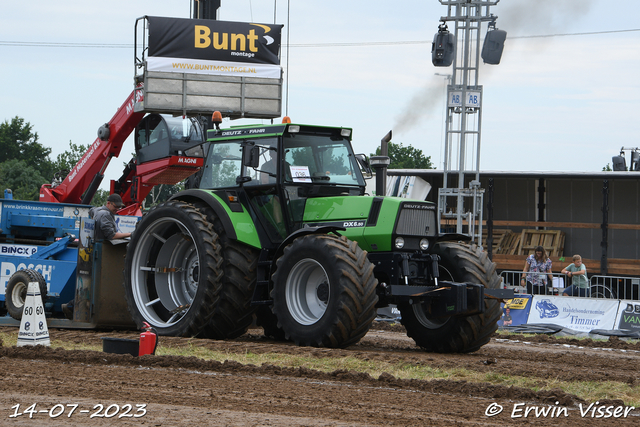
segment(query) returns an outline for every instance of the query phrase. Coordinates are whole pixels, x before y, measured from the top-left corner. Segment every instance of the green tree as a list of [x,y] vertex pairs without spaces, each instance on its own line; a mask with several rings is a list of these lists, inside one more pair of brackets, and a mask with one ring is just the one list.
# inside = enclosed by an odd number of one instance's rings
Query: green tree
[[106,204],[107,199],[110,194],[108,190],[100,189],[98,189],[93,197],[91,201],[91,205],[96,206],[102,206]]
[[14,159],[0,163],[0,187],[4,192],[4,189],[11,189],[13,193],[13,198],[19,200],[32,200],[37,201],[39,198],[39,191],[40,187],[45,181],[36,168],[28,165],[25,161]]
[[38,134],[32,132],[33,126],[22,118],[16,116],[10,122],[7,120],[0,124],[0,151],[6,160],[18,159],[24,162],[27,166],[32,167],[39,171],[39,175],[49,178],[52,172],[52,163],[49,157],[51,149],[44,146],[38,142]]
[[612,171],[612,169],[610,165],[610,163],[606,163],[608,164],[606,166],[602,168],[602,171]]
[[87,151],[90,145],[75,144],[69,141],[69,149],[62,153],[57,155],[56,160],[52,163],[54,172],[55,173],[67,171],[62,178],[65,178],[66,176],[73,168]]
[[174,185],[161,184],[154,186],[149,194],[143,202],[143,209],[147,209],[152,207],[169,199],[173,195],[185,189],[184,181]]
[[[424,156],[422,150],[417,149],[409,145],[405,147],[402,143],[396,144],[392,142],[389,142],[388,149],[388,155],[390,158],[390,162],[389,169],[435,169],[431,161],[431,156]],[[381,151],[379,147],[377,147],[375,156],[381,155]]]

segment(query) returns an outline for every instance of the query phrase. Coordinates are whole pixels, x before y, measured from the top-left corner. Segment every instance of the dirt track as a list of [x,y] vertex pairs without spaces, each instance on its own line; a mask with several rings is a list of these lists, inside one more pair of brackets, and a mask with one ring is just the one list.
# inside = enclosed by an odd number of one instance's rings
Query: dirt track
[[[401,380],[386,374],[374,379],[368,373],[339,371],[324,373],[303,368],[280,368],[269,365],[257,366],[228,362],[203,361],[194,357],[117,355],[88,351],[71,351],[41,347],[1,347],[0,370],[3,377],[0,390],[1,425],[29,426],[40,425],[133,425],[156,426],[210,425],[253,426],[298,425],[304,426],[417,425],[457,426],[494,425],[639,425],[640,409],[629,410],[627,418],[592,418],[591,410],[584,417],[580,414],[590,403],[558,390],[536,392],[528,389],[448,380]],[[607,343],[564,339],[559,341],[542,335],[526,343],[511,335],[508,340],[496,338],[477,352],[465,355],[440,355],[421,351],[401,332],[373,330],[358,344],[343,350],[298,347],[265,339],[257,329],[236,340],[219,341],[161,337],[162,343],[171,346],[194,345],[231,353],[278,353],[311,356],[351,357],[437,368],[459,367],[474,371],[538,378],[541,388],[554,379],[624,382],[634,387],[640,386],[640,344],[630,344],[614,338]],[[136,337],[137,333],[53,330],[51,339],[101,344],[100,337]],[[554,407],[560,419],[548,415],[535,418],[535,412],[514,419],[511,415],[524,415],[525,406],[542,408]],[[111,417],[89,417],[100,403],[109,409]],[[24,409],[37,402],[36,410],[52,410],[28,416]],[[504,407],[503,412],[491,417],[484,414],[496,405]],[[599,401],[603,406],[624,407],[624,401]],[[146,415],[136,418],[137,411],[136,404],[146,404]],[[17,403],[23,415],[13,418]],[[123,418],[126,403],[132,405],[131,411]],[[79,404],[69,418],[71,408],[68,404]],[[65,413],[52,419],[58,411]]]

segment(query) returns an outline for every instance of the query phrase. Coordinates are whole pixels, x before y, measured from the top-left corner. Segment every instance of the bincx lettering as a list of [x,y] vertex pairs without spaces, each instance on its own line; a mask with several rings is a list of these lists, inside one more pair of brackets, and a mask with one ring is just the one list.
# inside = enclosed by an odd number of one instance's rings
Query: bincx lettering
[[8,246],[0,245],[0,253],[10,255],[27,256],[27,257],[37,252],[37,247],[17,246]]

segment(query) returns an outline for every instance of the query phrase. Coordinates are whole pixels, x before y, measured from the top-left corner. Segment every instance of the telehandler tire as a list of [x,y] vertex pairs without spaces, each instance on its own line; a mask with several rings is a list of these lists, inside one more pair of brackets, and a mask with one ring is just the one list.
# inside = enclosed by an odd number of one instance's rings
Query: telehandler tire
[[229,239],[221,222],[209,206],[197,203],[196,207],[205,215],[219,237],[221,248],[223,274],[218,302],[215,307],[213,315],[199,336],[212,339],[231,339],[236,338],[244,334],[252,323],[255,310],[251,303],[257,279],[258,250],[237,241]]
[[145,321],[155,328],[159,335],[180,336],[186,337],[198,335],[209,322],[218,303],[223,274],[221,249],[218,237],[210,223],[193,205],[179,201],[170,201],[153,207],[138,223],[127,249],[125,260],[125,295],[131,316],[140,328]]
[[16,271],[10,278],[7,283],[5,294],[5,300],[7,311],[11,317],[17,320],[21,321],[28,289],[29,282],[38,282],[43,303],[47,296],[47,285],[42,275],[37,271],[30,269]]
[[368,331],[376,315],[376,305],[378,298],[376,291],[377,281],[374,277],[373,266],[367,257],[367,252],[362,250],[355,241],[350,241],[346,237],[329,234],[312,234],[299,237],[285,248],[283,254],[277,261],[277,267],[273,276],[274,288],[272,292],[273,305],[272,310],[278,321],[277,326],[284,331],[285,338],[303,346],[320,346],[338,348],[344,348],[359,341]]
[[[485,344],[489,342],[491,336],[497,329],[497,322],[502,314],[498,300],[484,298],[485,312],[480,314],[463,317],[431,318],[426,314],[422,305],[405,303],[398,305],[401,315],[401,322],[405,327],[408,335],[423,349],[430,352],[447,353],[466,353],[475,351]],[[483,284],[486,288],[495,289],[500,286],[500,281],[495,269],[495,265],[488,257],[487,253],[483,251],[475,244],[471,245],[451,242],[444,242],[436,245],[433,253],[440,255],[440,280]]]

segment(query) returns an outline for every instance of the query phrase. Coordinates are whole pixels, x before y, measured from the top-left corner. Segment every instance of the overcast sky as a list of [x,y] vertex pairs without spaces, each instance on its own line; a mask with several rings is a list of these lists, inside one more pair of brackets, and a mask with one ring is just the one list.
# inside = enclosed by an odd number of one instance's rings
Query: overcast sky
[[[480,82],[484,89],[480,170],[503,170],[600,171],[622,147],[640,147],[640,129],[636,101],[640,99],[640,0],[501,0],[491,11],[498,16],[497,26],[508,33],[501,65],[480,67]],[[274,23],[285,24],[281,57],[288,86],[284,107],[294,122],[353,127],[355,151],[371,154],[389,130],[393,130],[394,142],[419,148],[441,170],[443,158],[445,89],[446,79],[434,73],[451,73],[451,68],[434,67],[431,62],[431,42],[446,8],[437,0],[355,1],[293,1],[287,18],[287,1],[223,0],[218,17],[226,21]],[[52,158],[69,148],[69,143],[88,144],[95,140],[98,127],[108,121],[133,89],[133,29],[136,18],[146,15],[189,18],[191,0],[27,1],[0,1],[0,121],[19,116],[32,124],[42,144],[52,148]],[[107,172],[107,179],[116,179],[134,150],[131,138]],[[105,45],[86,47],[58,47],[68,43]],[[291,44],[289,59],[284,46],[288,35]],[[526,36],[576,34],[551,37]],[[225,121],[224,126],[244,123]]]

